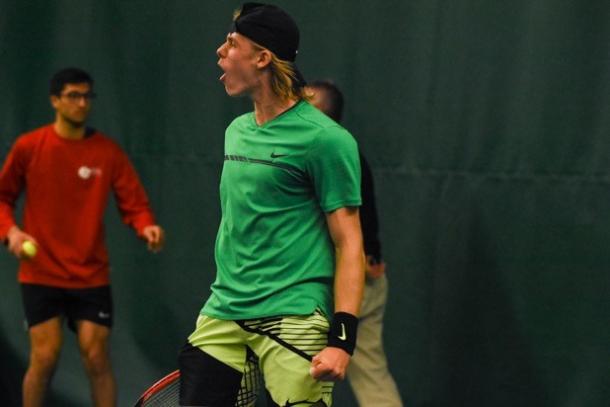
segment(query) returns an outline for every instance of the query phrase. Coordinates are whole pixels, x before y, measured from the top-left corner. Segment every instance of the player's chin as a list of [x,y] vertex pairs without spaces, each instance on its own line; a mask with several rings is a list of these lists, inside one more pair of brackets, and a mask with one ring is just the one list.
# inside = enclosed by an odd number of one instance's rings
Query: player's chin
[[74,127],[82,127],[84,126],[86,122],[87,116],[86,114],[78,114],[77,115],[73,115],[67,119]]
[[232,97],[237,97],[242,96],[246,93],[244,88],[240,87],[232,86],[228,84],[225,83],[225,90],[227,94],[228,95]]
[[225,75],[222,81],[223,85],[224,85],[225,91],[229,96],[236,97],[240,96],[244,94],[245,88],[242,82],[237,80],[232,80],[232,78]]
[[70,122],[72,126],[72,127],[77,128],[81,128],[85,127],[85,123],[87,123],[83,120],[71,120]]

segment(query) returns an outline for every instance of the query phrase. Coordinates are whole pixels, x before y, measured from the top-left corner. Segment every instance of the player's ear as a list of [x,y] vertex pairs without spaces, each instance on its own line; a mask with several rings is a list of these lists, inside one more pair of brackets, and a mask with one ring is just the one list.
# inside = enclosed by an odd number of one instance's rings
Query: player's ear
[[55,95],[51,95],[50,98],[50,102],[53,107],[53,108],[57,108],[57,106],[59,102],[59,97]]
[[257,68],[262,69],[268,66],[271,62],[272,56],[270,51],[266,49],[262,49],[258,54],[256,64]]

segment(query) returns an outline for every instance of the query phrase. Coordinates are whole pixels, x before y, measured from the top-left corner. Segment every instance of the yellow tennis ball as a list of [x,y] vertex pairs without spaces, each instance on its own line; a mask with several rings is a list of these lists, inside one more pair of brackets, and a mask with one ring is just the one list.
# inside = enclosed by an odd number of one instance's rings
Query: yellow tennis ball
[[37,253],[37,248],[35,244],[31,241],[27,240],[22,243],[22,253],[29,258],[33,258]]

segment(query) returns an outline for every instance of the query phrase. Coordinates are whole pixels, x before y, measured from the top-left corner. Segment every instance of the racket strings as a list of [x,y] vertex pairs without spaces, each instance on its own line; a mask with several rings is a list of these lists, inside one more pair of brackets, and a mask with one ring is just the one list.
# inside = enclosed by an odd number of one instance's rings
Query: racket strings
[[168,407],[179,406],[179,395],[180,383],[179,378],[177,375],[174,380],[170,383],[159,389],[159,391],[154,392],[142,401],[143,402],[137,406],[148,407]]
[[253,352],[249,351],[248,354],[241,383],[236,402],[235,407],[249,407],[254,406],[262,388],[264,388],[263,379],[259,366],[259,360]]

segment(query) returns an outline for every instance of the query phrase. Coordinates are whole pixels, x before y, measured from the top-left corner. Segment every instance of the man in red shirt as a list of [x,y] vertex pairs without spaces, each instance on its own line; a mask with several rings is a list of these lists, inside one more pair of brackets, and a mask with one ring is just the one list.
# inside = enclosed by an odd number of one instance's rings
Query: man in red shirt
[[[42,406],[44,396],[58,359],[62,343],[62,319],[66,318],[70,327],[76,331],[81,354],[91,385],[93,404],[97,406],[115,406],[116,390],[109,357],[109,336],[112,323],[112,301],[110,288],[108,256],[104,240],[103,216],[110,192],[114,194],[123,222],[132,227],[153,252],[161,250],[164,240],[164,231],[156,223],[145,192],[127,156],[115,142],[98,131],[84,126],[91,107],[93,80],[86,72],[75,68],[67,68],[56,73],[50,81],[50,101],[56,112],[55,122],[25,134],[17,139],[6,159],[0,175],[0,236],[12,254],[21,259],[18,274],[29,331],[31,347],[29,365],[23,381],[23,406]],[[13,213],[16,201],[25,188],[25,203],[22,229],[16,224]],[[23,249],[24,241],[32,241],[37,248],[37,254],[29,259]]]

